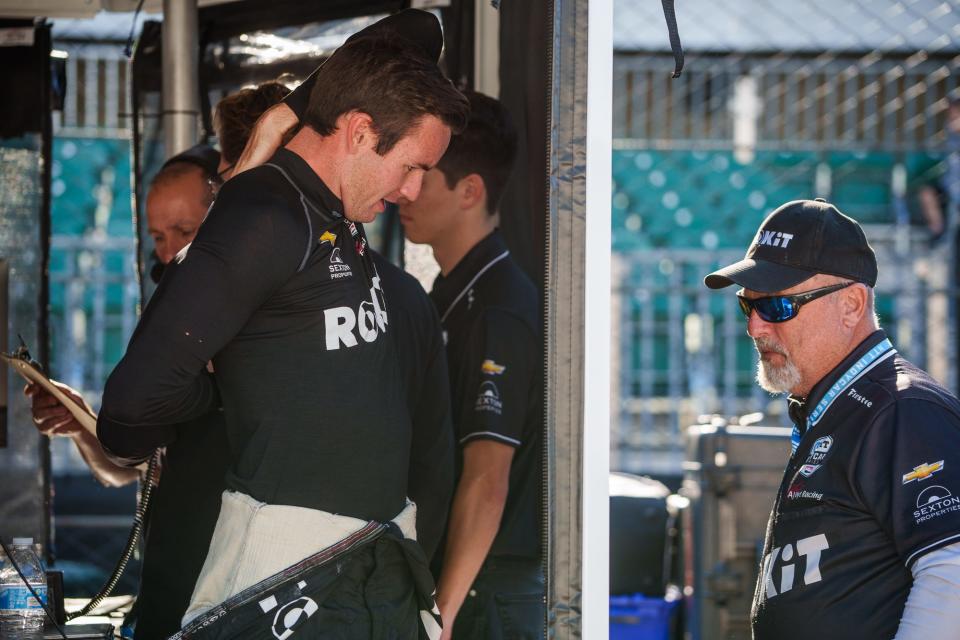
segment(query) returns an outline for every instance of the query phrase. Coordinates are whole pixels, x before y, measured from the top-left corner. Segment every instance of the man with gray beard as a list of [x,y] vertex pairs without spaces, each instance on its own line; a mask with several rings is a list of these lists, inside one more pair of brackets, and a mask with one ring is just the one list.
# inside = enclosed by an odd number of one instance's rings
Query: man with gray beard
[[774,394],[787,392],[801,383],[800,372],[796,365],[790,360],[784,347],[771,338],[764,336],[756,336],[755,345],[759,353],[763,353],[779,355],[783,361],[782,365],[776,366],[768,359],[762,359],[758,360],[757,377],[757,383],[765,390]]
[[789,640],[806,638],[858,640],[956,637],[960,622],[960,447],[960,402],[927,374],[901,357],[877,323],[873,290],[878,273],[875,255],[858,223],[821,199],[788,202],[771,213],[761,226],[744,259],[707,276],[704,284],[713,289],[739,284],[738,301],[759,354],[757,382],[770,393],[788,393],[788,412],[794,424],[791,453],[769,520],[751,619],[754,640]]

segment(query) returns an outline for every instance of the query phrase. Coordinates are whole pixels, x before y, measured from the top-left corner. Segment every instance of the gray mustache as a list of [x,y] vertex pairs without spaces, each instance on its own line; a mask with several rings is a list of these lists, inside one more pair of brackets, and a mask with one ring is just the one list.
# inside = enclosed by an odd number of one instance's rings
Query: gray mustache
[[787,351],[780,345],[768,338],[758,338],[754,340],[755,346],[758,351],[772,351],[784,356],[788,356]]

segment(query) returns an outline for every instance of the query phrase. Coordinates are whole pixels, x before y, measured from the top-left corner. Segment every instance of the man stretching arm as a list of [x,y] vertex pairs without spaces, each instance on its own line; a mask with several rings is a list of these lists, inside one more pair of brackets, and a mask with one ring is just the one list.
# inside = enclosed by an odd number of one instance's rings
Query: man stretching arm
[[[221,398],[231,444],[231,464],[217,528],[185,622],[218,608],[189,627],[211,633],[257,613],[233,596],[268,579],[278,588],[310,591],[302,597],[329,603],[305,628],[342,628],[357,637],[370,636],[368,625],[391,624],[407,630],[420,618],[410,608],[413,579],[420,595],[429,581],[417,580],[417,554],[400,533],[411,536],[415,517],[405,503],[412,433],[398,359],[389,342],[388,291],[384,290],[360,223],[372,220],[390,199],[417,196],[423,173],[436,163],[465,117],[466,103],[434,65],[390,36],[353,39],[321,67],[300,132],[264,166],[241,174],[225,185],[185,258],[152,298],[123,359],[108,381],[97,431],[103,443],[120,460],[135,461],[172,436],[164,425],[187,418]],[[282,576],[310,557],[321,573],[287,584]],[[346,574],[329,590],[323,580],[342,565]],[[369,587],[383,595],[372,600],[356,597]],[[203,369],[213,357],[216,388]],[[332,564],[335,553],[349,553],[351,562]],[[354,610],[352,625],[332,611]],[[278,601],[287,592],[272,591],[262,601]],[[392,535],[373,540],[386,526]]]

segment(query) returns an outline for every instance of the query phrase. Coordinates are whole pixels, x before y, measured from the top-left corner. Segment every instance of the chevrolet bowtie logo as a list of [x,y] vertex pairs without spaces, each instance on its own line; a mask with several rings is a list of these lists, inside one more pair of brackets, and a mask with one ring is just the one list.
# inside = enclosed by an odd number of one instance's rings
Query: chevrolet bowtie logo
[[489,375],[499,375],[503,373],[506,368],[504,365],[500,365],[496,363],[491,359],[487,359],[481,364],[481,369],[482,373]]
[[319,243],[322,244],[325,242],[329,242],[332,246],[336,243],[337,235],[329,231],[325,231],[319,238]]
[[912,471],[902,476],[902,483],[906,484],[915,480],[921,481],[940,471],[944,468],[944,460],[933,463],[922,463],[921,465],[914,467]]

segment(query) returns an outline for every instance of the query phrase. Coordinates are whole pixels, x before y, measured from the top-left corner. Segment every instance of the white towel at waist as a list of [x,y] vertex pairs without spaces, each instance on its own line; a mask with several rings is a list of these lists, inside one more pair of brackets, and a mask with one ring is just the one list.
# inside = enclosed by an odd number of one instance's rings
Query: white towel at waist
[[[207,610],[249,587],[340,541],[362,528],[368,522],[360,519],[302,507],[262,503],[243,493],[224,490],[219,515],[204,564],[198,579],[187,611],[182,620],[183,627]],[[408,501],[407,505],[393,520],[407,538],[416,539],[416,505]]]

